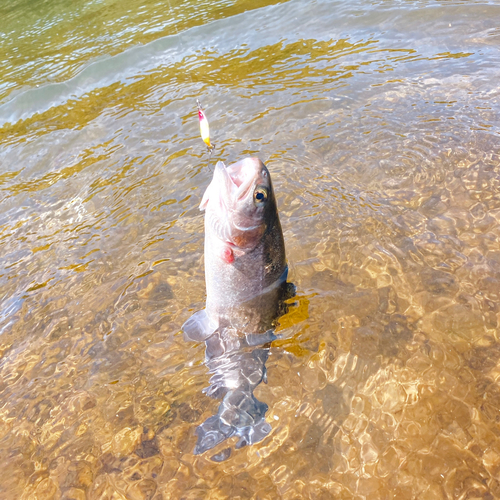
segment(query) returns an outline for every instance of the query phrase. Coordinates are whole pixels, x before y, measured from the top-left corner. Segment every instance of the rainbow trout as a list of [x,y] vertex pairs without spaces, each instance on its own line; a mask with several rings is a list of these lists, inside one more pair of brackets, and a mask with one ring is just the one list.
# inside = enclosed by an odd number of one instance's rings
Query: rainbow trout
[[281,288],[286,281],[287,271],[284,242],[269,170],[261,161],[255,158],[247,158],[227,167],[221,162],[217,163],[212,180],[201,201],[200,209],[205,211],[205,271],[207,295],[206,309],[196,313],[182,326],[187,338],[198,341],[204,340],[221,327],[231,327],[245,333],[260,333],[269,329],[278,312]]
[[[194,453],[201,453],[212,448],[234,434],[240,437],[237,447],[260,441],[272,429],[265,420],[266,404],[257,400],[253,394],[254,387],[266,380],[266,363],[270,342],[275,338],[272,327],[283,306],[283,300],[291,295],[292,285],[286,283],[287,271],[284,242],[269,170],[257,158],[247,158],[227,167],[221,162],[217,163],[212,180],[203,197],[200,208],[205,211],[205,271],[207,295],[206,308],[194,314],[183,326],[184,335],[187,340],[206,342],[206,365],[213,374],[206,392],[211,396],[223,399],[217,414],[207,420],[197,428],[198,440]],[[213,460],[224,460],[230,452],[229,448],[214,456]]]

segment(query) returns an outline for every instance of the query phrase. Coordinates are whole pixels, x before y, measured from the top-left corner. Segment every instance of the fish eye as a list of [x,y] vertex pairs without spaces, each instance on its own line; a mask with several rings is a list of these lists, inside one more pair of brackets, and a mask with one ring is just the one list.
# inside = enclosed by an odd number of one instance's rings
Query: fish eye
[[267,190],[265,188],[259,187],[254,192],[254,199],[257,203],[261,203],[266,201],[268,196]]

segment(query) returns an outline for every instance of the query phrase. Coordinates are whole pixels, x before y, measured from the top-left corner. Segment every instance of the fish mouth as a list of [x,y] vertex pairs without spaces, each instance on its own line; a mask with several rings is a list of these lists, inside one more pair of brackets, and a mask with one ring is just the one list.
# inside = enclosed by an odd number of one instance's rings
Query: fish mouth
[[259,211],[256,212],[253,197],[255,186],[259,183],[266,183],[267,170],[262,162],[256,158],[247,158],[227,167],[222,162],[218,162],[215,167],[213,178],[203,197],[200,207],[203,210],[210,206],[211,207],[207,212],[206,223],[220,240],[232,247],[243,248],[248,248],[263,230],[263,221]]
[[231,195],[232,195],[234,201],[238,202],[247,197],[251,189],[256,185],[259,178],[261,177],[262,163],[258,158],[246,158],[233,164],[228,167],[224,167],[225,172],[232,185]]

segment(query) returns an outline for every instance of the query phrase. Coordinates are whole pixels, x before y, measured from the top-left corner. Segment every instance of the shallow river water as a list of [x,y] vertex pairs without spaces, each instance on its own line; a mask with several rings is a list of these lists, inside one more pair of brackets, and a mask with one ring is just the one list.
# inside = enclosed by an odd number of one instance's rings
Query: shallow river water
[[[266,1],[92,0],[4,0],[0,8],[0,495],[1,499],[399,499],[500,499],[500,3],[491,1],[317,0]],[[268,406],[265,418],[270,430],[259,442],[237,449],[235,436],[203,454],[195,454],[196,427],[217,411],[220,401],[203,392],[210,380],[203,343],[186,343],[180,330],[183,322],[204,305],[203,215],[197,208],[213,172],[197,126],[196,99],[203,101],[217,148],[213,157],[229,163],[253,154],[264,160],[273,177],[289,263],[289,279],[297,287],[266,354],[267,382],[256,387],[254,396]],[[232,446],[224,461],[213,457]]]

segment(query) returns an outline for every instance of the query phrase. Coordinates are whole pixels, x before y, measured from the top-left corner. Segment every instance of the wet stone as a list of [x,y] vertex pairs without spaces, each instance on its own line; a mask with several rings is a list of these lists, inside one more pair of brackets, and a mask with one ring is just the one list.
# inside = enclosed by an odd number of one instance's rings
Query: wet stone
[[148,479],[144,479],[133,484],[128,488],[127,492],[131,499],[132,500],[151,500],[154,496],[157,490],[157,484],[155,481]]
[[378,354],[379,354],[380,328],[382,328],[378,325],[376,326],[372,325],[370,326],[356,328],[353,333],[351,348],[351,352],[365,358],[369,358]]
[[422,205],[420,209],[421,213],[432,219],[432,218],[442,214],[446,211],[447,207],[447,203],[442,202],[441,195],[437,194],[432,196],[426,201]]
[[35,492],[35,496],[37,500],[51,500],[57,498],[58,494],[58,489],[51,478],[44,478],[37,486]]
[[477,347],[466,353],[465,354],[465,358],[467,359],[469,367],[474,370],[487,371],[495,367],[500,359],[500,347],[499,343],[494,345],[485,347]]
[[197,421],[200,415],[200,411],[193,408],[187,403],[181,403],[178,408],[179,415],[182,421],[192,423]]
[[140,439],[142,432],[142,428],[137,428],[133,429],[126,427],[120,431],[113,437],[112,444],[112,449],[114,454],[119,456],[123,456],[128,455],[133,451]]
[[334,418],[346,411],[345,403],[343,397],[343,391],[334,384],[327,384],[323,389],[316,391],[314,395],[321,403],[324,412],[331,417]]
[[496,277],[490,276],[486,276],[479,281],[479,286],[482,291],[486,296],[492,300],[496,301],[500,301],[500,279]]
[[443,332],[453,333],[466,340],[474,340],[480,338],[485,332],[484,323],[482,319],[482,315],[477,311],[473,311],[467,306],[460,304],[453,304],[438,311],[434,317],[434,326],[439,330]]
[[137,295],[140,299],[149,301],[164,302],[169,300],[174,297],[172,289],[169,283],[165,279],[160,272],[156,272],[143,278],[136,283]]
[[420,274],[420,278],[424,289],[435,295],[443,295],[450,296],[454,295],[458,292],[459,286],[456,278],[452,274],[442,271],[430,268],[426,268]]
[[73,486],[77,488],[88,488],[92,484],[93,480],[93,473],[91,465],[88,462],[82,461],[70,464],[67,471],[67,475],[66,480]]
[[150,440],[146,440],[142,441],[140,445],[135,449],[135,454],[142,458],[148,458],[153,456],[159,454],[159,449],[156,437]]
[[75,488],[71,488],[65,492],[64,493],[62,497],[63,500],[86,500],[87,496],[85,491],[81,489]]

